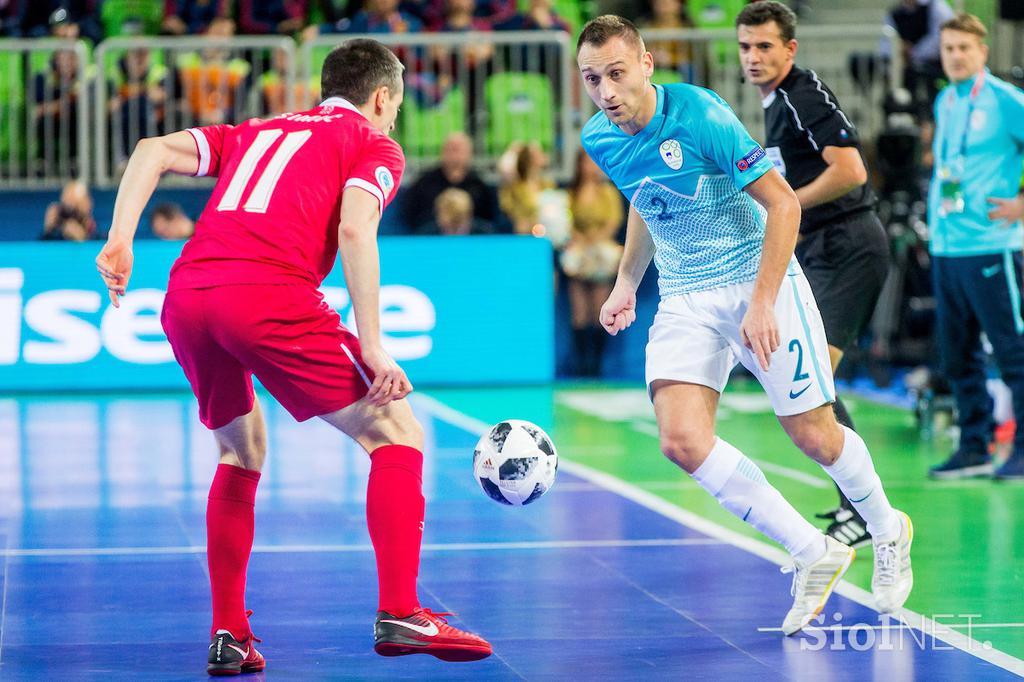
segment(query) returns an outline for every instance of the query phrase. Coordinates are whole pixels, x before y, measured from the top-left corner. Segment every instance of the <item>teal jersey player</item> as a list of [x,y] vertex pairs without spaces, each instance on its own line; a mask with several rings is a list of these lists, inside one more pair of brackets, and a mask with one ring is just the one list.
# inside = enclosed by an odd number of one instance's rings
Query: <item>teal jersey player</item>
[[582,130],[582,146],[622,192],[644,220],[656,245],[655,261],[659,272],[659,288],[662,298],[756,279],[764,239],[765,211],[742,189],[774,167],[728,106],[715,92],[687,84],[656,85],[657,105],[653,119],[635,135],[627,135],[602,112],[595,114]]
[[644,377],[654,410],[661,452],[736,517],[783,546],[794,561],[793,605],[782,620],[781,632],[792,636],[822,612],[832,591],[853,560],[853,550],[816,529],[773,487],[753,460],[715,434],[717,407],[733,367],[741,362],[762,385],[780,423],[798,448],[820,463],[864,517],[875,544],[876,569],[872,584],[879,610],[887,613],[903,606],[913,584],[910,563],[911,521],[890,505],[865,443],[855,432],[838,424],[833,411],[834,389],[827,338],[810,286],[793,255],[800,223],[800,204],[796,194],[718,94],[690,85],[651,85],[654,61],[635,25],[620,16],[604,15],[587,22],[577,43],[577,62],[586,92],[600,112],[585,125],[581,140],[586,151],[630,201],[625,243],[615,282],[599,314],[600,324],[614,336],[637,321],[637,290],[652,259],[658,264],[661,299],[647,335]]
[[1014,199],[1020,188],[1020,170],[1024,161],[1024,92],[984,70],[974,78],[946,86],[935,101],[936,130],[933,145],[935,173],[929,192],[929,215],[932,254],[946,256],[970,256],[1021,250],[1024,245],[1024,227],[1019,220],[1013,223],[988,217],[994,206],[989,198]]

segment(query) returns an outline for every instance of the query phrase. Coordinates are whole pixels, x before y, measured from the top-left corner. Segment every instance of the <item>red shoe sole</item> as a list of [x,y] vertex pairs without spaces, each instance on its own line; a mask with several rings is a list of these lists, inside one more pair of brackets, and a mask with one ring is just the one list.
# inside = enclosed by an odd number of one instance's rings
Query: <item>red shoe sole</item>
[[428,654],[446,662],[466,662],[484,659],[493,653],[490,647],[447,645],[430,645],[421,647],[385,642],[375,644],[374,650],[380,655],[392,657],[416,654]]

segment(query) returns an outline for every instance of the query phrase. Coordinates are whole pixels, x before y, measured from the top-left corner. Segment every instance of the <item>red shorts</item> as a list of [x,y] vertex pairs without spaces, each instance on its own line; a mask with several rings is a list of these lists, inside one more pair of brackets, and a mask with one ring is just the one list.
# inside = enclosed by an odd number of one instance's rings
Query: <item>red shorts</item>
[[299,421],[339,410],[364,397],[374,376],[362,362],[359,340],[342,325],[339,315],[326,304],[320,291],[304,285],[235,285],[202,289],[184,289],[168,292],[163,305],[161,321],[178,363],[182,366],[199,404],[200,421],[210,429],[217,429],[252,410],[254,397],[252,375]]

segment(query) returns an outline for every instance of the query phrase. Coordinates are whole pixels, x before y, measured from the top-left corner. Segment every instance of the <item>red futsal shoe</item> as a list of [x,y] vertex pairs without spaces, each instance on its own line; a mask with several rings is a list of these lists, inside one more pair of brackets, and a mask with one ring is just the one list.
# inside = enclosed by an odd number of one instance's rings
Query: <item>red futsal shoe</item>
[[265,669],[265,658],[253,647],[253,643],[262,641],[251,635],[240,643],[229,631],[221,629],[216,632],[209,649],[207,672],[212,676],[228,676],[261,671]]
[[448,613],[435,613],[421,607],[405,618],[396,617],[384,611],[378,611],[374,628],[375,643],[374,648],[377,653],[384,656],[398,656],[421,653],[432,655],[441,660],[455,662],[480,660],[491,655],[492,649],[489,643],[477,635],[459,630],[449,625],[443,616],[453,615]]

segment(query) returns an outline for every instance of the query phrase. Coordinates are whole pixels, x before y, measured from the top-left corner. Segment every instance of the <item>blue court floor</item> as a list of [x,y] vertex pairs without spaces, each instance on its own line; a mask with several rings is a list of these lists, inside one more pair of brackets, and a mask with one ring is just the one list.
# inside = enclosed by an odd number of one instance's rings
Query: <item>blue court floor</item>
[[[482,425],[427,398],[414,403],[426,426],[428,442],[424,481],[428,503],[420,591],[423,606],[456,613],[452,624],[481,633],[493,643],[495,656],[477,663],[449,664],[424,656],[385,659],[372,652],[372,622],[376,604],[374,560],[364,521],[364,491],[369,459],[321,421],[298,424],[267,400],[270,453],[257,499],[256,544],[250,565],[247,603],[268,664],[266,672],[239,679],[320,680],[408,679],[537,680],[987,680],[1013,677],[995,663],[951,645],[966,646],[923,620],[908,628],[880,618],[854,589],[833,597],[820,629],[786,639],[777,629],[789,605],[789,578],[768,555],[629,492],[629,487],[565,461],[553,491],[529,508],[506,508],[485,498],[470,474],[471,451]],[[0,546],[3,550],[0,627],[0,680],[204,680],[209,614],[208,579],[205,564],[205,499],[217,458],[211,436],[197,422],[190,396],[114,398],[88,397],[0,399]]]

